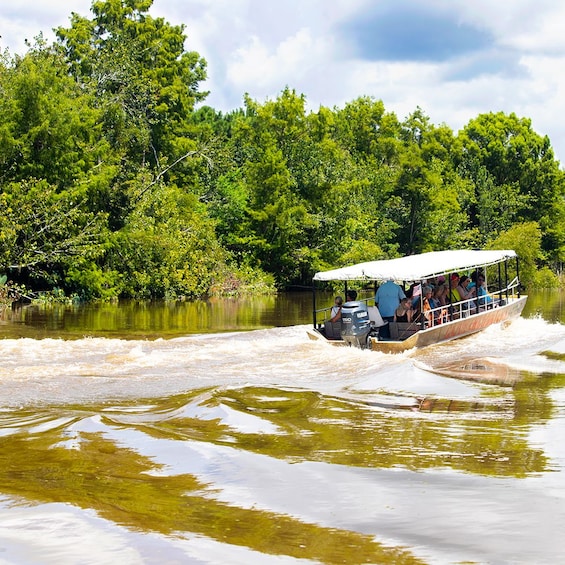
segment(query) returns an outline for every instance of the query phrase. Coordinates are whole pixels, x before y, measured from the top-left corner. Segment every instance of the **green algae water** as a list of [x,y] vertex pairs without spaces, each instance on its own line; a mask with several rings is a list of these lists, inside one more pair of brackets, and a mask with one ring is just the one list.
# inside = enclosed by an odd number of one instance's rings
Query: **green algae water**
[[0,322],[0,564],[199,564],[364,563],[393,564],[507,563],[554,564],[565,559],[565,333],[560,293],[532,294],[523,316],[509,325],[492,327],[474,336],[419,351],[390,355],[308,341],[305,331],[312,315],[309,293],[255,299],[172,304],[131,303],[49,308],[29,307],[4,313]]

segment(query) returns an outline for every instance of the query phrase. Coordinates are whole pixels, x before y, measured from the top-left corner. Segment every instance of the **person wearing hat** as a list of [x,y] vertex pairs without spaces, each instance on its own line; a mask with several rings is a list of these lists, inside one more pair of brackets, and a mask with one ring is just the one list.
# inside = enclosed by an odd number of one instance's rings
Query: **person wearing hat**
[[461,302],[461,297],[457,288],[459,284],[459,274],[455,272],[450,275],[449,295],[449,299],[451,303]]

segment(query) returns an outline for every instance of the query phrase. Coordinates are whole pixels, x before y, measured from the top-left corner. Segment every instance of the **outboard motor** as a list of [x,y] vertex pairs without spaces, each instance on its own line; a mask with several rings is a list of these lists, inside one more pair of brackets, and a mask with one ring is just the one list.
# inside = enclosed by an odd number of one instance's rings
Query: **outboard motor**
[[353,301],[343,303],[341,314],[342,329],[341,334],[343,339],[348,345],[352,345],[363,349],[367,344],[367,339],[371,328],[369,314],[366,304],[361,302]]

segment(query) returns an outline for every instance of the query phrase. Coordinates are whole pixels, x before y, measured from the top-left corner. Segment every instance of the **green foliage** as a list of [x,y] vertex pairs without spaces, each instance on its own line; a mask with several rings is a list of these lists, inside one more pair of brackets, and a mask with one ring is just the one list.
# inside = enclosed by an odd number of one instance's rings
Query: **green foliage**
[[0,110],[2,117],[0,128],[0,179],[4,182],[17,182],[34,178],[44,180],[61,190],[70,186],[96,165],[103,154],[104,143],[100,138],[100,129],[98,125],[99,112],[93,107],[93,100],[67,73],[67,67],[64,58],[54,50],[38,46],[22,58],[17,58],[0,73]]
[[555,289],[560,287],[561,283],[558,275],[552,271],[546,266],[544,266],[540,269],[534,272],[530,287],[538,289]]
[[491,249],[513,249],[517,254],[519,259],[520,277],[521,281],[526,287],[531,286],[535,286],[538,266],[544,257],[541,245],[541,231],[539,225],[535,222],[528,222],[521,224],[517,224],[500,234],[487,246]]
[[105,230],[104,215],[86,211],[84,205],[84,196],[81,189],[70,189],[59,193],[45,181],[32,181],[12,183],[4,187],[0,195],[0,268],[11,273],[25,271],[31,279],[59,285],[64,279],[64,271],[78,259],[94,260],[102,255]]
[[461,165],[476,185],[477,207],[475,221],[482,229],[493,231],[505,230],[515,223],[536,221],[542,230],[542,246],[545,253],[555,259],[562,260],[565,237],[564,211],[565,181],[563,173],[554,157],[548,137],[539,135],[531,129],[531,120],[500,112],[480,115],[466,126],[460,135],[464,149]]
[[210,294],[218,296],[236,296],[249,294],[258,295],[270,295],[276,293],[276,287],[275,278],[272,274],[266,273],[260,269],[244,264],[240,265],[226,265],[223,276],[218,278],[216,283],[213,284],[210,289]]
[[363,95],[339,108],[306,112],[306,98],[287,86],[276,99],[261,103],[244,96],[244,107],[225,115],[202,104],[207,94],[198,88],[206,78],[206,62],[195,52],[185,50],[185,29],[149,15],[153,0],[95,0],[90,18],[73,13],[68,28],[58,28],[56,44],[48,46],[41,40],[21,58],[4,54],[0,60],[0,231],[0,271],[19,284],[31,283],[53,299],[165,298],[260,292],[310,283],[313,272],[354,262],[448,248],[505,247],[518,251],[525,284],[551,286],[556,280],[547,269],[558,270],[565,259],[565,179],[547,138],[534,133],[529,119],[501,113],[482,114],[471,120],[457,136],[445,125],[434,126],[419,106],[401,122],[381,101]]
[[57,34],[74,75],[92,88],[104,113],[104,130],[115,148],[124,151],[133,161],[158,160],[161,151],[167,150],[174,136],[178,136],[195,104],[204,99],[207,93],[198,91],[198,84],[206,78],[206,62],[195,53],[184,51],[184,26],[172,26],[160,18],[153,18],[148,13],[153,0],[108,0],[92,2],[93,20],[73,14],[70,28],[58,28]]
[[66,272],[65,285],[73,295],[83,300],[104,300],[113,299],[120,295],[122,290],[121,282],[123,278],[123,274],[115,270],[105,270],[97,264],[91,261],[83,261],[76,261]]
[[217,243],[214,231],[214,224],[207,215],[205,207],[192,195],[187,194],[175,187],[159,184],[144,193],[127,219],[126,225],[120,231],[115,233],[104,264],[110,273],[121,272],[120,295],[129,297],[160,298],[195,297],[206,295],[217,280],[224,268],[227,254]]

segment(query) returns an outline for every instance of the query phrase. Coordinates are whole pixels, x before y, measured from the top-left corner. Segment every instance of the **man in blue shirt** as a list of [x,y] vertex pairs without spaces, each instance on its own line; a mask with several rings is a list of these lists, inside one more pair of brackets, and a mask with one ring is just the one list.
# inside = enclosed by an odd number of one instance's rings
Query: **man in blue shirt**
[[[375,303],[384,321],[392,322],[394,319],[394,314],[396,309],[399,305],[401,300],[405,298],[405,294],[401,287],[392,280],[388,280],[378,288],[375,297]],[[388,325],[383,327],[380,333],[383,337],[390,337]]]

